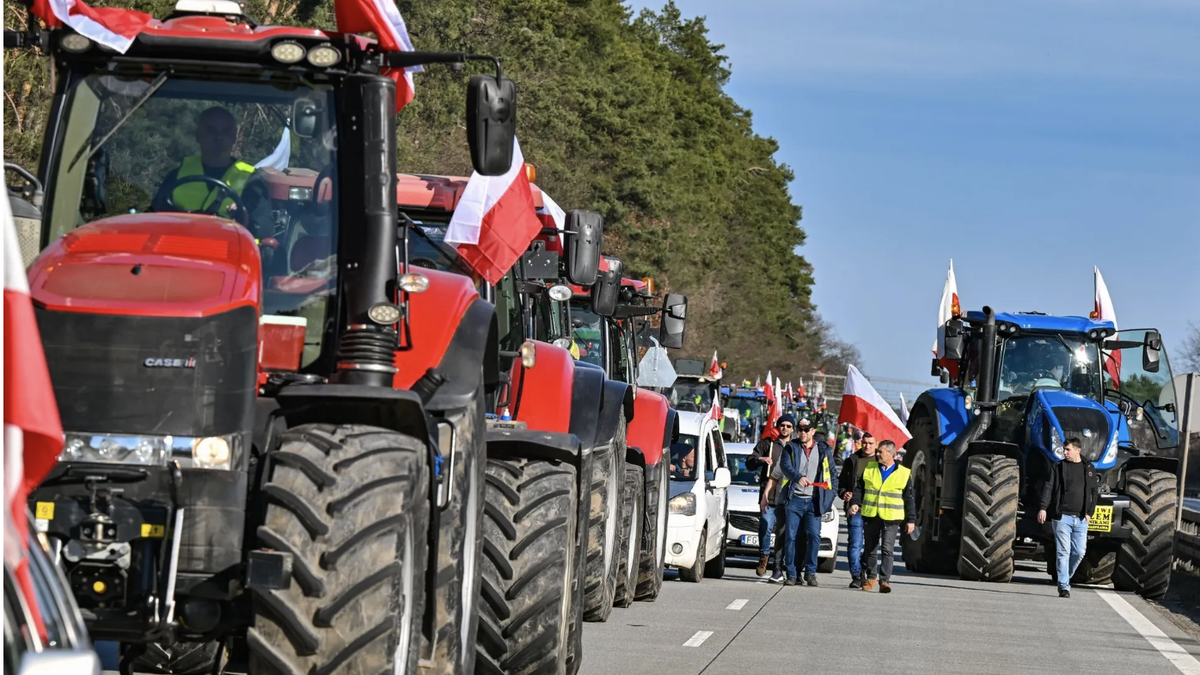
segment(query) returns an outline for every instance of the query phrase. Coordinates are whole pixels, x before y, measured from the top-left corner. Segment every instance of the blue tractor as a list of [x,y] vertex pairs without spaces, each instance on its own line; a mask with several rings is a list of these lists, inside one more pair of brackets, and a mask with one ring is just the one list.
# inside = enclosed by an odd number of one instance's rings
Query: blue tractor
[[1058,317],[1035,313],[996,313],[986,307],[948,321],[941,339],[945,357],[934,362],[934,372],[951,385],[922,393],[912,409],[907,426],[913,437],[906,449],[905,464],[912,470],[918,511],[917,527],[903,548],[907,568],[920,573],[957,574],[967,580],[1006,582],[1012,580],[1015,560],[1046,560],[1053,577],[1053,530],[1036,522],[1035,495],[1056,462],[1064,460],[1063,442],[1076,437],[1100,476],[1100,499],[1091,519],[1087,555],[1076,574],[1074,583],[1104,583],[1154,599],[1165,595],[1171,573],[1177,489],[1179,432],[1172,376],[1160,334],[1154,330],[1116,330],[1111,322],[1079,317]]

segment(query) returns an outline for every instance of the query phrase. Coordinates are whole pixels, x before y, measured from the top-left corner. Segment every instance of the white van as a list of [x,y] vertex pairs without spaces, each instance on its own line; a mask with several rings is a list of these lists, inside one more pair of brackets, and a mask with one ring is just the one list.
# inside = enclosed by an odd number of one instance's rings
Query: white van
[[729,510],[727,492],[731,479],[717,420],[711,419],[708,413],[678,412],[680,431],[678,440],[671,448],[671,479],[667,537],[666,565],[679,569],[681,579],[697,583],[705,576],[720,578],[724,574]]

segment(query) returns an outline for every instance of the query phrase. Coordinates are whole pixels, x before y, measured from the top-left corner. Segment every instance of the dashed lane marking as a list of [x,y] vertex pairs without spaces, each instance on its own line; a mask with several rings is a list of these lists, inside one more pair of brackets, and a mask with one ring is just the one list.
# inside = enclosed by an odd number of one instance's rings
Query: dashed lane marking
[[700,647],[707,639],[713,635],[713,631],[698,631],[682,645],[685,647]]
[[1097,594],[1168,660],[1184,675],[1200,675],[1200,662],[1168,636],[1115,591],[1097,590]]
[[725,608],[728,610],[732,610],[737,611],[742,609],[747,603],[749,599],[736,599]]

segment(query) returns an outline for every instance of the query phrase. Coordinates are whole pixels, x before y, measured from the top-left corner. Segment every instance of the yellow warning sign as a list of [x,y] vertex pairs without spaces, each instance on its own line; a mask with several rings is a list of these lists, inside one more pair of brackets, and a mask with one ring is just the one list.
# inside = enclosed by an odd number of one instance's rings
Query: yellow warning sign
[[39,519],[50,520],[54,520],[55,504],[52,502],[36,502],[35,507],[35,518]]
[[165,526],[145,523],[141,525],[141,538],[163,538],[165,535]]
[[1093,532],[1111,532],[1112,526],[1113,506],[1096,506],[1095,510],[1090,520],[1089,524],[1088,531]]

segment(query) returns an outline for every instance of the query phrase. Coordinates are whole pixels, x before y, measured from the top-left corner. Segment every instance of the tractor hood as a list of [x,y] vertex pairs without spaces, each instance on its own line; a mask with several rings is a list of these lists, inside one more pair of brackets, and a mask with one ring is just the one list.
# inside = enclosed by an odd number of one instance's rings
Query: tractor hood
[[1083,457],[1095,464],[1098,469],[1108,468],[1116,461],[1117,429],[1110,412],[1100,403],[1089,398],[1060,389],[1038,389],[1033,394],[1027,419],[1027,441],[1029,446],[1038,448],[1055,462],[1064,459],[1063,445],[1069,438],[1077,438],[1081,441]]

